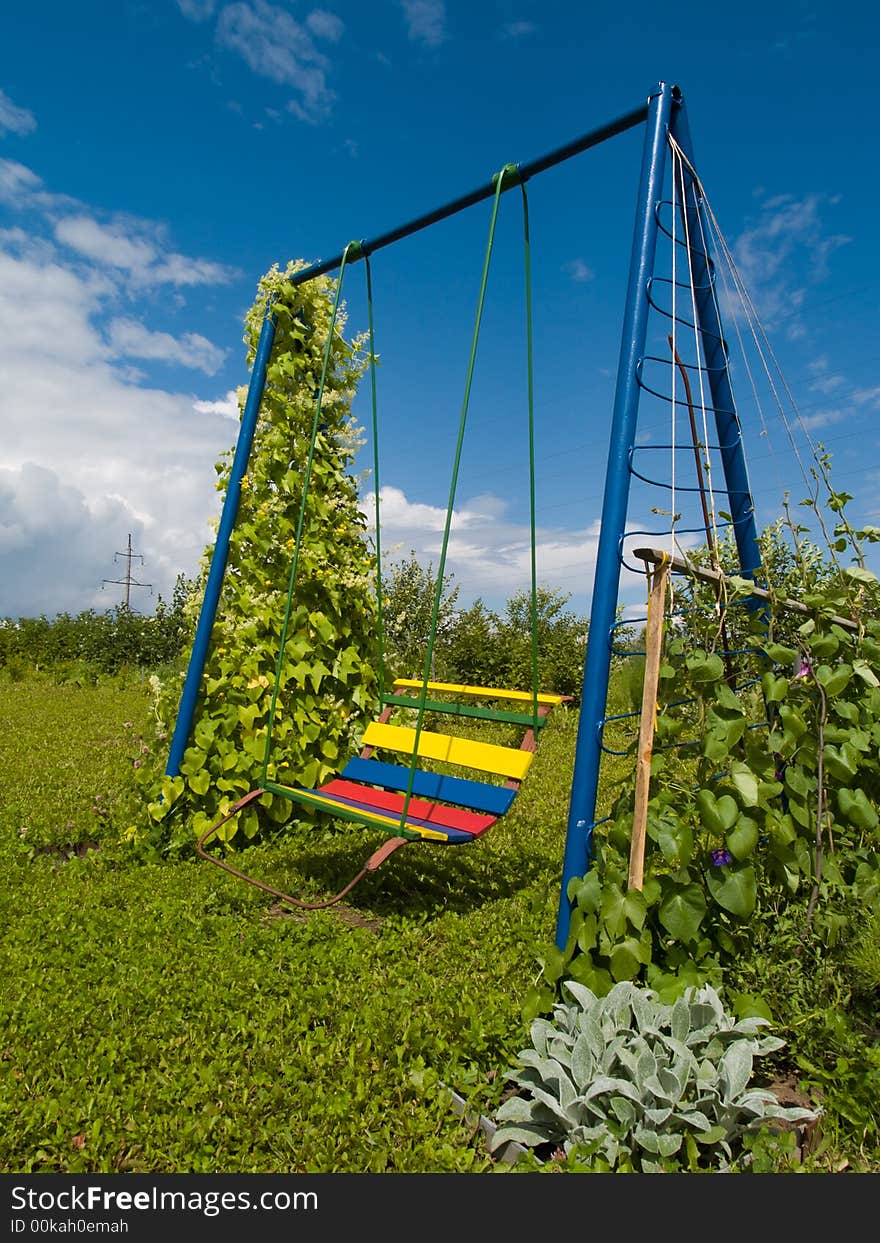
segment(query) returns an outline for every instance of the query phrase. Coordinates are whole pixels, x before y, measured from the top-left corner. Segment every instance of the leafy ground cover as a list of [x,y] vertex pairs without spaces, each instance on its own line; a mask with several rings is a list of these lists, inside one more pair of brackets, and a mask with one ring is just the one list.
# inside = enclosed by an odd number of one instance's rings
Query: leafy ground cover
[[[522,1002],[541,975],[542,946],[552,943],[577,714],[561,708],[551,718],[530,775],[512,812],[472,849],[410,847],[354,892],[347,906],[306,916],[284,914],[264,895],[191,858],[144,860],[120,844],[120,830],[145,811],[134,800],[134,767],[153,722],[145,686],[62,686],[26,681],[3,686],[0,781],[0,913],[4,928],[0,965],[3,1035],[0,1039],[0,1167],[10,1172],[496,1172],[482,1139],[450,1110],[443,1083],[465,1096],[476,1113],[492,1114],[504,1093],[504,1076],[527,1038]],[[754,916],[753,950],[737,965],[735,987],[764,997],[786,1046],[768,1072],[820,1098],[826,1112],[802,1168],[879,1170],[880,1059],[874,1034],[850,1021],[852,991],[876,988],[870,929],[861,931],[861,965],[853,947],[804,945],[795,919],[767,909]],[[243,869],[291,893],[325,893],[353,874],[377,843],[359,831],[302,828],[240,852]],[[629,761],[610,759],[605,783],[609,800]],[[522,1168],[577,1169],[565,1159],[541,1166],[530,1156]],[[88,840],[99,846],[81,855],[60,848]]]
[[[509,1062],[522,1035],[521,999],[536,971],[535,934],[552,935],[575,715],[558,711],[515,812],[472,850],[412,847],[359,889],[345,910],[299,917],[280,913],[265,896],[195,860],[134,861],[117,845],[140,736],[149,730],[150,701],[144,690],[23,683],[4,687],[2,790],[2,1007],[6,1018],[0,1051],[0,1166],[11,1171],[481,1171],[493,1168],[484,1147],[450,1110],[439,1086],[444,1082],[486,1110],[499,1092],[489,1073]],[[365,833],[304,830],[282,842],[252,847],[243,855],[244,868],[292,892],[331,885],[355,871],[377,842]],[[62,845],[65,834],[100,844],[83,858],[38,848]],[[99,795],[111,810],[101,834],[92,811]]]

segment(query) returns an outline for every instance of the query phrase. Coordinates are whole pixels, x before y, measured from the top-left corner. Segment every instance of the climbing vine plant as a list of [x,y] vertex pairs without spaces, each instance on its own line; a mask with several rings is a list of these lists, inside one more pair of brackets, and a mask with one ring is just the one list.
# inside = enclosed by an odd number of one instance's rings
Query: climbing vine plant
[[[757,910],[777,910],[797,898],[806,924],[832,945],[842,929],[840,895],[870,904],[880,899],[880,582],[865,566],[862,545],[880,539],[877,527],[854,530],[844,515],[849,495],[831,492],[830,508],[838,517],[824,556],[790,515],[765,531],[762,542],[771,593],[766,609],[747,609],[752,584],[733,575],[721,609],[711,591],[694,583],[679,592],[675,623],[667,627],[661,667],[642,889],[628,888],[634,793],[630,779],[623,784],[608,818],[594,829],[592,870],[569,883],[569,896],[574,905],[567,946],[544,951],[541,978],[525,1000],[526,1017],[550,1010],[561,982],[572,978],[602,997],[618,982],[631,979],[653,988],[668,1002],[695,984],[720,984],[725,967],[748,946],[749,922]],[[734,679],[720,649],[722,608],[740,650]],[[802,612],[783,605],[794,596],[800,600]],[[839,554],[852,553],[845,567]]]
[[[177,777],[158,778],[155,766],[164,761],[180,698],[182,675],[163,684],[155,680],[157,726],[156,765],[144,767],[153,840],[183,843],[202,833],[242,795],[258,783],[266,748],[267,730],[316,399],[331,320],[335,283],[325,276],[294,287],[289,279],[307,264],[297,260],[282,271],[275,265],[259,282],[258,295],[244,322],[248,361],[251,365],[270,297],[277,326],[261,409],[230,547],[222,595],[212,635],[192,733]],[[275,711],[268,777],[312,786],[336,770],[374,710],[376,698],[374,561],[351,467],[360,442],[350,405],[367,361],[365,338],[345,339],[345,308],[339,308],[332,340]],[[290,801],[267,794],[221,830],[219,836],[254,838],[266,818],[280,824],[292,817]],[[231,451],[217,465],[217,489],[224,494],[230,478]],[[200,606],[211,547],[203,557],[201,582],[190,603],[192,619]]]

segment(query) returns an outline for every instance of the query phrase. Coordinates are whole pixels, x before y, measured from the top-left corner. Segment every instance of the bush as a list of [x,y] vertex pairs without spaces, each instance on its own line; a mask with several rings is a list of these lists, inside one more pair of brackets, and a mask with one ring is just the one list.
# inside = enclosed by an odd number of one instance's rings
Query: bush
[[758,1034],[768,1021],[758,1016],[737,1021],[725,1013],[718,994],[710,986],[689,990],[673,1005],[661,1005],[653,992],[620,982],[602,999],[572,980],[565,984],[575,1003],[555,1005],[552,1020],[536,1019],[531,1024],[533,1046],[518,1055],[522,1067],[508,1076],[524,1091],[507,1099],[495,1115],[501,1123],[492,1140],[493,1149],[513,1140],[529,1146],[556,1145],[603,1170],[654,1172],[682,1166],[692,1169],[731,1162],[745,1135],[770,1123],[801,1124],[817,1119],[818,1113],[798,1108],[783,1108],[772,1093],[749,1085],[755,1058],[782,1048],[783,1040]]
[[[459,588],[452,575],[445,576],[439,606],[432,674],[434,680],[529,690],[533,682],[531,592],[519,591],[509,598],[502,614],[491,611],[479,597],[467,610],[456,610]],[[409,558],[390,567],[384,583],[384,616],[388,667],[394,676],[422,677],[437,585],[431,564],[423,568],[412,551]],[[536,594],[535,627],[537,636],[539,689],[580,698],[588,622],[565,608],[569,597],[553,589],[540,586]]]
[[15,680],[34,670],[51,670],[69,678],[72,670],[75,677],[91,681],[98,675],[114,674],[123,668],[155,669],[176,661],[185,648],[190,635],[186,614],[186,603],[195,586],[181,575],[177,579],[170,604],[159,595],[154,615],[145,616],[121,606],[101,613],[89,609],[74,616],[63,612],[50,619],[44,616],[38,618],[0,619],[0,666]]
[[[333,318],[337,282],[323,277],[295,287],[289,279],[307,265],[298,260],[282,272],[275,266],[263,277],[245,325],[245,340],[252,363],[270,298],[277,327],[261,407],[229,549],[223,594],[214,623],[191,734],[177,776],[161,777],[168,745],[157,746],[144,784],[156,843],[189,846],[248,791],[268,779],[284,785],[316,785],[338,771],[339,759],[352,751],[376,707],[374,559],[366,535],[351,466],[360,442],[350,405],[367,362],[364,339],[345,340],[345,310]],[[217,833],[223,839],[255,837],[262,826],[285,824],[294,815],[295,805],[284,796],[267,794]],[[159,729],[170,736],[179,710],[182,678],[155,687]],[[231,476],[232,453],[217,464],[218,490],[225,492]],[[318,428],[316,384],[327,358],[327,370]],[[289,592],[298,533],[300,537],[295,584]],[[303,510],[303,489],[310,460],[310,482]],[[205,578],[212,549],[202,559]]]

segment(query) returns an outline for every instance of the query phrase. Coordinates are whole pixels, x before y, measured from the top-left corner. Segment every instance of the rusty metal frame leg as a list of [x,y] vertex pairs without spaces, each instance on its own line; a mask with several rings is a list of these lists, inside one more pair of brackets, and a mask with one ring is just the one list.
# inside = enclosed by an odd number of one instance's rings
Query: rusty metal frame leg
[[386,840],[370,857],[355,877],[338,893],[328,900],[310,903],[289,895],[250,876],[207,853],[206,844],[222,825],[235,817],[250,803],[269,791],[260,787],[250,791],[230,807],[229,811],[200,836],[196,844],[197,855],[232,875],[284,902],[304,910],[315,910],[327,908],[341,901],[365,876],[374,871],[401,846],[408,844],[409,838],[393,837]]

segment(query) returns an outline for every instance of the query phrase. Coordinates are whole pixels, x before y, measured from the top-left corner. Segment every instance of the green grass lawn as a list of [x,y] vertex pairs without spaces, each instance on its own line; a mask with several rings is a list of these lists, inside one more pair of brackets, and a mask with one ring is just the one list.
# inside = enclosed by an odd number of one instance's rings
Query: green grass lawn
[[[119,841],[127,825],[146,822],[131,777],[153,723],[146,689],[121,686],[73,687],[38,680],[4,684],[0,698],[0,914],[4,929],[0,962],[0,1169],[7,1172],[496,1172],[480,1135],[454,1115],[443,1084],[466,1097],[475,1114],[495,1112],[506,1072],[529,1039],[520,1009],[554,935],[577,720],[576,710],[556,709],[514,808],[484,839],[464,848],[409,845],[355,889],[343,906],[307,914],[282,910],[272,898],[195,858],[140,862]],[[739,988],[767,996],[792,1057],[825,1098],[824,1137],[815,1168],[877,1170],[880,1064],[875,1037],[848,1023],[849,988],[876,975],[876,947],[850,969],[803,952],[795,921],[773,917],[755,926],[754,952],[735,965]],[[338,891],[382,840],[364,829],[301,825],[236,855],[236,864],[277,889],[312,898]],[[632,766],[629,758],[609,757],[602,777],[605,803]],[[628,722],[615,728],[621,748],[633,730]]]
[[[0,714],[0,779],[3,939],[0,990],[4,1020],[0,1049],[0,1167],[8,1171],[249,1172],[483,1171],[493,1169],[482,1143],[451,1112],[442,1083],[470,1099],[476,1112],[491,1112],[501,1090],[500,1076],[527,1036],[519,1008],[539,969],[536,954],[553,939],[577,713],[557,709],[514,810],[481,841],[461,849],[413,844],[361,884],[344,907],[306,915],[282,913],[270,898],[201,861],[135,863],[113,844],[120,828],[144,811],[131,803],[129,775],[150,720],[147,695],[138,689],[57,687],[41,682],[6,685]],[[245,870],[293,894],[336,891],[382,840],[360,829],[302,828],[296,835],[248,849],[239,859]],[[60,848],[75,842],[97,844],[82,857]]]

